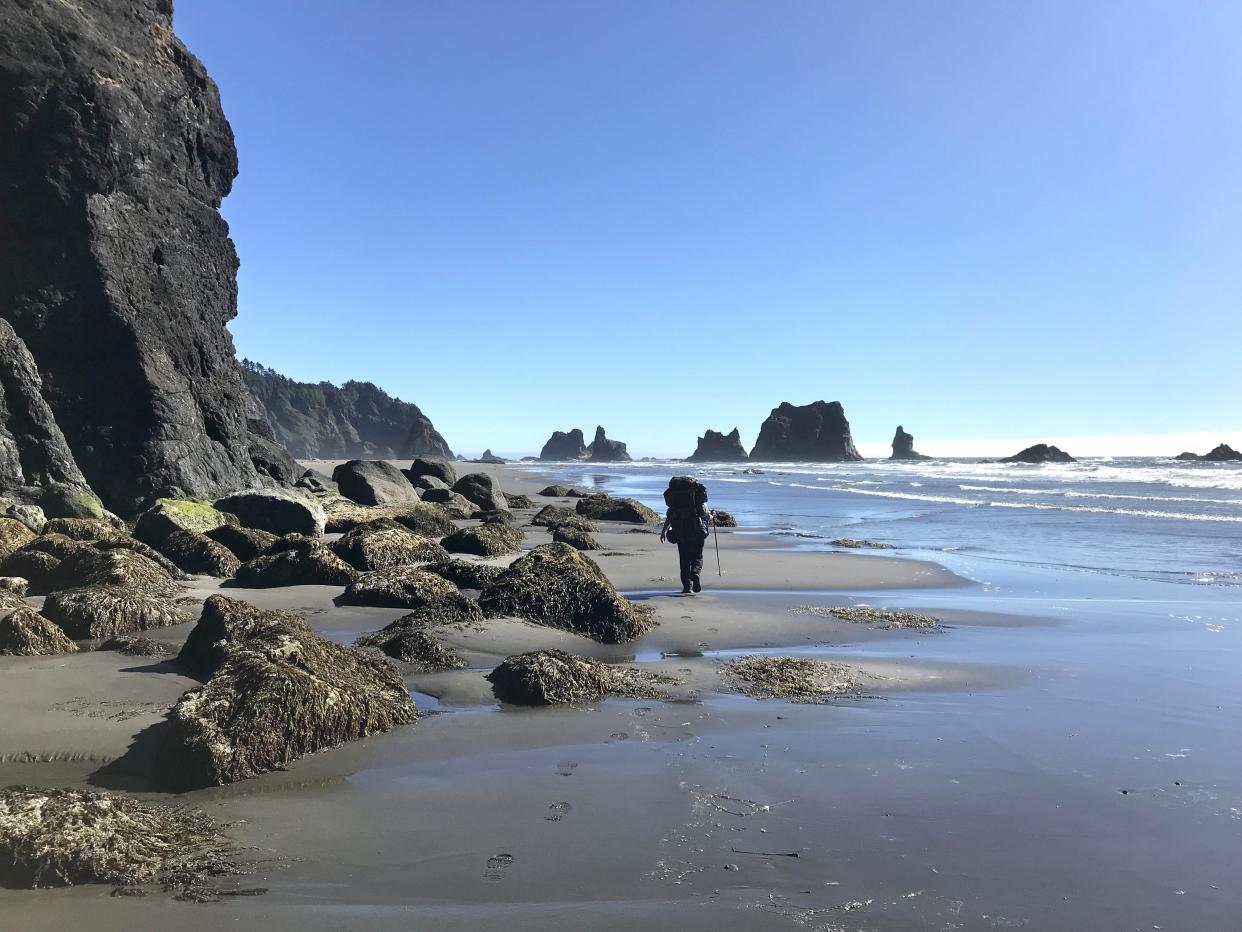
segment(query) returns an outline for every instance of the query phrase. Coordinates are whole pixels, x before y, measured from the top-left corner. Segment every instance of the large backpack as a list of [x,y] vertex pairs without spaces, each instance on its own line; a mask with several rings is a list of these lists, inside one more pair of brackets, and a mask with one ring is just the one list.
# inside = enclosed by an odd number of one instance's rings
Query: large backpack
[[670,479],[669,485],[664,494],[666,505],[670,508],[684,508],[691,509],[696,512],[708,501],[708,494],[705,486],[692,477],[686,476],[679,476]]

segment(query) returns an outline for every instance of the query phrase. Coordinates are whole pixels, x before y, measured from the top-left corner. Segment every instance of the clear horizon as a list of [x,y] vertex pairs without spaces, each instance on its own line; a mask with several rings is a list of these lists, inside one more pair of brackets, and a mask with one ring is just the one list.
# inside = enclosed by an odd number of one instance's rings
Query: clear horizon
[[[1242,58],[1237,47],[1242,8],[1218,1],[1183,7],[1106,1],[1077,8],[934,2],[922,5],[680,2],[479,4],[178,1],[175,28],[217,81],[238,145],[242,173],[223,208],[241,257],[237,351],[300,381],[368,380],[422,408],[456,451],[536,452],[552,430],[603,425],[637,455],[687,456],[704,430],[740,428],[748,448],[767,411],[782,401],[842,400],[862,451],[885,450],[899,422],[926,453],[975,448],[1000,456],[1021,440],[1059,442],[1075,454],[1178,453],[1181,433],[1205,436],[1196,453],[1240,436],[1242,296]],[[1079,437],[1106,449],[1072,449]]]

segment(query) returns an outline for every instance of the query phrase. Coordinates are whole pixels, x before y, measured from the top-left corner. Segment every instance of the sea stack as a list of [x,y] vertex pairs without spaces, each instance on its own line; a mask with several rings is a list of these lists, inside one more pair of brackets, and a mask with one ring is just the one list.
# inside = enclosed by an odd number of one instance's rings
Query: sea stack
[[597,426],[593,442],[587,448],[587,460],[594,462],[630,462],[631,458],[627,451],[627,446],[623,442],[607,439],[603,426]]
[[1040,443],[1027,448],[1012,456],[1001,459],[1000,463],[1020,463],[1031,464],[1054,463],[1072,463],[1077,461],[1074,457],[1056,447]]
[[830,403],[821,401],[797,407],[785,401],[773,410],[761,426],[757,441],[749,456],[751,460],[761,462],[846,462],[863,460],[853,442],[848,421],[845,416],[842,404],[836,400]]
[[1206,454],[1201,455],[1190,452],[1183,452],[1174,458],[1180,461],[1215,462],[1242,461],[1242,452],[1235,450],[1227,444],[1222,443]]
[[31,354],[42,381],[42,393],[81,473],[110,509],[129,515],[162,495],[212,498],[263,481],[250,456],[246,394],[226,325],[236,314],[237,257],[219,208],[238,170],[232,131],[222,111],[216,84],[173,32],[171,1],[137,0],[126,3],[7,3],[0,53],[0,217],[11,232],[0,255],[0,312]]
[[739,430],[736,426],[728,435],[708,429],[703,436],[698,438],[696,450],[686,459],[691,462],[743,462],[748,460],[748,456],[741,443]]
[[892,453],[890,460],[922,460],[931,458],[915,451],[913,447],[914,439],[912,435],[904,431],[902,426],[898,424],[892,443]]
[[539,456],[541,461],[567,461],[584,459],[587,455],[587,449],[583,433],[580,429],[574,429],[568,432],[555,431],[544,445]]

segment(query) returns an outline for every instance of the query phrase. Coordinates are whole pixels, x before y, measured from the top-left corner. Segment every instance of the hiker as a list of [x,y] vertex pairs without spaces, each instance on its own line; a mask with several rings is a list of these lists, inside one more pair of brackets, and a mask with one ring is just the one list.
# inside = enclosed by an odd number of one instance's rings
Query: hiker
[[707,489],[693,477],[673,477],[664,495],[668,509],[665,522],[660,535],[661,543],[672,540],[678,547],[680,566],[680,575],[684,593],[700,592],[704,545],[711,526],[712,518],[706,507]]

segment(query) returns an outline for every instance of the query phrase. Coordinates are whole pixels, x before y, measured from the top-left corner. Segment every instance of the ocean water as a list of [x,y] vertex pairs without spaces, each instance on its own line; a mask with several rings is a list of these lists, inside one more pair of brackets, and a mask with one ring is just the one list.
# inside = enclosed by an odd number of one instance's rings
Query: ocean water
[[802,549],[828,549],[831,538],[857,537],[893,544],[908,553],[987,575],[989,565],[1057,569],[1195,586],[1225,587],[1242,585],[1242,463],[1187,463],[1155,458],[1097,458],[1070,464],[1027,465],[968,459],[905,462],[871,461],[841,464],[782,464],[702,465],[679,463],[638,463],[613,465],[539,464],[538,471],[555,474],[560,481],[632,496],[662,512],[662,493],[671,474],[692,474],[708,485],[712,505],[732,511],[743,527],[769,530]]

